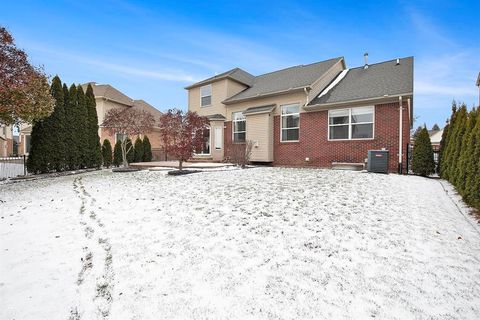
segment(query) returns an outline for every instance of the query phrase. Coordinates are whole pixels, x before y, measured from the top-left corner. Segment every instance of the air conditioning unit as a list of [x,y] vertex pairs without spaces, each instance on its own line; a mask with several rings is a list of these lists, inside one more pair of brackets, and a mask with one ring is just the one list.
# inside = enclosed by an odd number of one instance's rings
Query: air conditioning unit
[[389,161],[389,151],[387,150],[369,150],[368,153],[367,171],[369,172],[382,173],[388,173]]

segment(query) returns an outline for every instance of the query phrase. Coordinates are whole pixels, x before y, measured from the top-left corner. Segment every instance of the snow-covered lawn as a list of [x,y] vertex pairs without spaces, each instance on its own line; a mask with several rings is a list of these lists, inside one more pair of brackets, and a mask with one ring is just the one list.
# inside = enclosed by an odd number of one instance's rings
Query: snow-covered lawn
[[164,171],[127,173],[97,172],[79,175],[0,185],[0,319],[358,319],[480,319],[480,229],[472,217],[463,214],[452,199],[458,200],[447,183],[417,177],[308,169],[255,168],[249,169],[198,173],[179,177],[167,176]]

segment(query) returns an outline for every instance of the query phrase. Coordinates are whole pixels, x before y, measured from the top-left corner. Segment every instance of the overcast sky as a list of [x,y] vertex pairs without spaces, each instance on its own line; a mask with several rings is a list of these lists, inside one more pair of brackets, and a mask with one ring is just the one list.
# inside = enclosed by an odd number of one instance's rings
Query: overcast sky
[[43,65],[49,75],[58,75],[66,83],[83,83],[89,81],[111,84],[132,98],[145,100],[161,110],[176,107],[187,109],[187,93],[183,88],[191,83],[235,67],[240,67],[255,75],[295,65],[312,63],[343,55],[349,68],[363,65],[363,53],[368,51],[370,63],[410,56],[415,56],[415,84],[414,111],[418,119],[416,125],[426,123],[429,127],[435,123],[443,125],[450,112],[452,99],[464,102],[470,107],[478,103],[478,88],[474,85],[480,69],[480,30],[479,23],[480,1],[331,1],[331,5],[324,1],[206,1],[133,1],[117,0],[89,2],[85,1],[4,1],[0,13],[0,23],[11,31],[19,47],[25,49],[34,64]]

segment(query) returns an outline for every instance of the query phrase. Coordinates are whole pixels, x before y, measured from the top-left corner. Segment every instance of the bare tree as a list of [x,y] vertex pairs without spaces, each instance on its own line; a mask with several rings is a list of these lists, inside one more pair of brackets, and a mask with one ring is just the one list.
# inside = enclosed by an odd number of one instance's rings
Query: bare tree
[[250,140],[249,140],[245,142],[247,143],[237,144],[233,144],[230,150],[230,158],[231,162],[238,166],[240,166],[242,169],[246,167],[250,162],[250,160],[254,143]]
[[127,155],[133,146],[132,144],[127,145],[128,137],[132,137],[151,132],[155,123],[153,115],[148,112],[143,110],[127,109],[123,110],[117,109],[110,109],[106,115],[102,126],[106,128],[110,134],[114,135],[116,133],[122,135],[121,140],[122,159],[124,167],[128,167]]

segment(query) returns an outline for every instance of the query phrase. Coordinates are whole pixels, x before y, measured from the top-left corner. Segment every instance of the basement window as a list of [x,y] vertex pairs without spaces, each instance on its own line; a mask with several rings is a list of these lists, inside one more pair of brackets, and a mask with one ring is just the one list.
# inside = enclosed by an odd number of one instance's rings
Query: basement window
[[281,142],[294,141],[299,141],[299,129],[300,125],[299,121],[300,119],[299,108],[299,104],[292,104],[288,105],[283,105],[281,108]]
[[205,85],[207,86],[202,86],[200,89],[200,97],[201,107],[203,107],[210,106],[212,101],[212,86],[210,85]]
[[328,130],[329,132],[328,140],[350,140],[373,139],[374,133],[374,106],[369,106],[367,107],[363,107],[329,110],[328,114],[329,122]]

